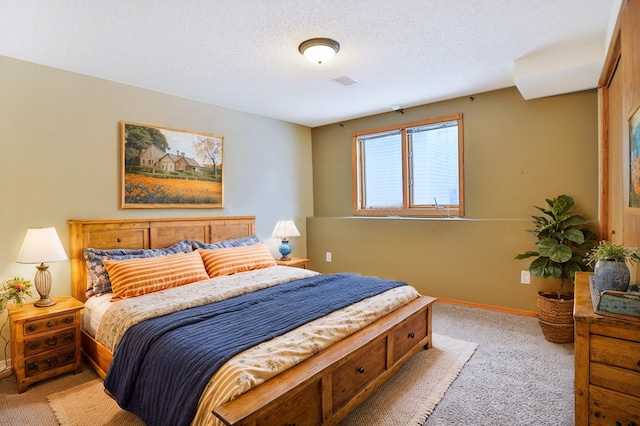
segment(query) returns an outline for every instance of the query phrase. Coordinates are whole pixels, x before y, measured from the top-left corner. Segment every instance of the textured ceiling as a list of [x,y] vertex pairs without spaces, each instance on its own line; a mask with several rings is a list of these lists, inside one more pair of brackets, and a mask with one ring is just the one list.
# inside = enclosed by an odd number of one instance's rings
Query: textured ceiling
[[[2,55],[313,127],[391,110],[391,104],[407,107],[514,86],[514,61],[531,56],[539,56],[548,50],[570,49],[589,43],[600,47],[602,60],[606,51],[606,34],[616,17],[620,0],[218,0],[37,0],[0,0],[0,55]],[[341,44],[340,52],[327,64],[317,66],[307,61],[296,49],[303,40],[316,37],[331,37]],[[359,83],[346,87],[331,80],[345,75]],[[598,76],[587,78],[595,88]]]

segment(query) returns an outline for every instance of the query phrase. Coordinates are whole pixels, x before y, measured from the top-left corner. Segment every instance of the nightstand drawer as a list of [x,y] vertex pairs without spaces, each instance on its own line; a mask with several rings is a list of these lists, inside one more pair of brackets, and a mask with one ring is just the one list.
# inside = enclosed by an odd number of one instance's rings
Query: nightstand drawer
[[38,338],[27,340],[26,339],[24,347],[25,356],[30,356],[65,346],[65,345],[74,344],[76,340],[75,329],[70,329],[57,333],[48,335]]
[[65,328],[75,325],[75,313],[69,313],[69,314],[57,316],[52,316],[44,319],[31,321],[25,321],[24,326],[24,335],[27,336],[42,332]]
[[46,371],[55,369],[69,364],[73,364],[76,360],[76,350],[74,346],[64,351],[52,354],[48,354],[39,356],[25,360],[25,371],[26,377],[30,377]]

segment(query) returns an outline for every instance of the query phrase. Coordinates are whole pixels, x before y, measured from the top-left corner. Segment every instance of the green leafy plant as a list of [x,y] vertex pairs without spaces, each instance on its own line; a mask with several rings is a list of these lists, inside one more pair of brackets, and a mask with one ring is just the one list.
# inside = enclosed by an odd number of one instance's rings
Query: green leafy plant
[[2,288],[3,292],[0,295],[0,313],[4,311],[8,302],[14,301],[17,306],[22,306],[26,297],[32,295],[30,288],[31,286],[31,282],[22,278],[16,277],[6,281]]
[[627,262],[634,262],[640,260],[640,248],[636,247],[627,247],[611,242],[602,240],[599,244],[591,249],[585,256],[585,260],[587,264],[592,265],[601,260],[606,261]]
[[531,216],[535,226],[531,231],[537,238],[536,251],[529,251],[517,255],[515,259],[535,258],[530,265],[529,270],[532,275],[544,278],[560,278],[560,284],[556,294],[559,300],[564,292],[565,281],[574,282],[575,272],[587,270],[588,265],[584,258],[586,252],[594,246],[597,236],[588,227],[589,221],[580,215],[573,214],[574,199],[564,194],[552,199],[546,199],[547,207],[533,206],[544,214],[543,216]]

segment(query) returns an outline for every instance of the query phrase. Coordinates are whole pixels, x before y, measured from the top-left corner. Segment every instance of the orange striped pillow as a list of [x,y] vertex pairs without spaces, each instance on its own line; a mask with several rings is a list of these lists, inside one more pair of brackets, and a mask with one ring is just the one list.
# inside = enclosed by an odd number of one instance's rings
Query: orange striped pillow
[[198,252],[190,252],[151,258],[137,258],[125,260],[103,260],[111,281],[114,294],[111,301],[134,297],[153,292],[202,280],[209,278],[201,257]]
[[230,275],[235,273],[248,271],[256,269],[272,267],[277,265],[269,250],[265,244],[256,244],[249,246],[207,250],[205,249],[198,249],[203,260],[206,270],[210,277],[225,275]]

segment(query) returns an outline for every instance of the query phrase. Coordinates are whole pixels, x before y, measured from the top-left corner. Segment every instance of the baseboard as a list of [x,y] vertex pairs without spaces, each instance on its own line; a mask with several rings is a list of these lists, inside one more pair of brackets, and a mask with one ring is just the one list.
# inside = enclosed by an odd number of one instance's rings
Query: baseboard
[[437,298],[435,302],[439,302],[448,304],[457,305],[475,308],[488,310],[506,313],[530,317],[537,317],[537,313],[529,311],[506,308],[496,306],[480,304],[449,299]]
[[11,365],[10,359],[9,359],[4,362],[0,362],[0,379],[11,376],[13,373],[13,369]]

